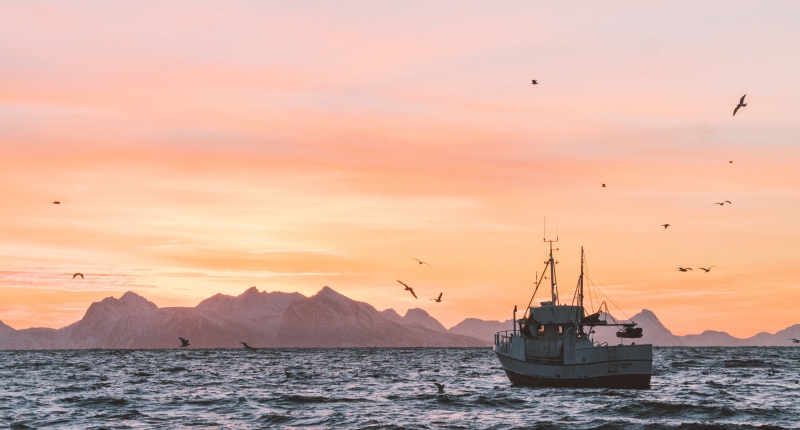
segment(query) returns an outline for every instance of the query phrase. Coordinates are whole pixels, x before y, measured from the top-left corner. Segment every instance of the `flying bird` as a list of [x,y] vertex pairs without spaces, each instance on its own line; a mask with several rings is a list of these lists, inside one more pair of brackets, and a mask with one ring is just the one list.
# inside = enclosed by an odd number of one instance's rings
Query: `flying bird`
[[238,342],[242,344],[244,348],[257,353],[257,350],[247,344],[248,343],[242,342]]
[[792,338],[789,340],[792,340],[793,343],[800,343],[800,339],[796,339]]
[[416,261],[421,265],[423,265],[424,264],[429,266],[432,267],[431,265],[418,259],[412,257],[408,257],[411,259]]
[[533,84],[531,85],[536,85],[538,84],[537,80],[533,79],[531,83]]
[[606,184],[604,183],[600,184],[603,186],[601,187],[606,187]]
[[52,203],[56,205],[60,205],[60,201],[53,201]]
[[710,266],[709,268],[705,268],[699,267],[699,269],[704,270],[706,274],[707,273],[710,272],[711,268],[715,267],[715,265]]
[[732,204],[730,201],[727,200],[722,202],[717,202],[711,205],[714,206],[712,205],[717,205],[724,206],[725,203]]
[[438,303],[441,302],[443,292],[442,294],[440,291],[440,296],[439,294],[438,298],[434,299],[429,299],[432,300]]
[[664,227],[664,229],[666,229],[671,225],[667,223],[667,224],[660,225]]
[[81,273],[76,273],[74,274],[72,279],[74,279],[79,276],[82,278],[80,279],[85,279],[83,274]]
[[438,388],[438,393],[440,394],[444,394],[444,384],[439,383],[435,382],[434,381],[434,385]]
[[733,116],[735,116],[736,112],[742,107],[746,107],[747,105],[744,101],[746,94],[743,96],[742,96],[740,100],[738,105],[735,108],[734,113],[733,111]]
[[733,160],[730,160],[727,162],[732,163],[733,163]]
[[181,346],[181,348],[185,347],[190,346],[189,340],[185,339],[181,337],[179,337],[179,338],[181,342],[180,348]]
[[398,282],[404,286],[406,291],[410,291],[410,293],[415,297],[413,298],[417,298],[417,297],[413,289],[406,284],[401,281],[397,280],[397,282]]
[[680,267],[676,269],[682,272],[692,271],[692,269],[690,268],[686,268]]

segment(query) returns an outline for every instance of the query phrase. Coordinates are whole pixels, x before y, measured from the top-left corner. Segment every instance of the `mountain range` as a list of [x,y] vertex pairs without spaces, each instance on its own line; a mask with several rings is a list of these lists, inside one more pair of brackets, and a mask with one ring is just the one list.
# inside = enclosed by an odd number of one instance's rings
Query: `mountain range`
[[[260,292],[254,286],[237,297],[219,294],[204,300],[195,307],[159,307],[138,294],[127,292],[118,299],[109,297],[90,305],[82,319],[64,328],[33,328],[16,330],[0,321],[0,350],[23,349],[126,349],[171,348],[179,345],[178,337],[189,339],[193,348],[224,348],[241,347],[240,341],[259,348],[272,347],[463,347],[490,346],[497,331],[512,329],[512,321],[486,321],[469,317],[449,330],[422,309],[409,309],[403,317],[391,308],[380,312],[367,303],[352,300],[326,286],[310,298],[297,293]],[[791,345],[789,338],[800,338],[800,323],[774,334],[761,333],[746,339],[739,339],[722,332],[707,331],[697,335],[677,336],[670,332],[650,310],[644,310],[632,318],[644,330],[645,336],[636,342],[664,346],[772,346]],[[594,339],[599,342],[618,343],[614,328],[597,327]]]

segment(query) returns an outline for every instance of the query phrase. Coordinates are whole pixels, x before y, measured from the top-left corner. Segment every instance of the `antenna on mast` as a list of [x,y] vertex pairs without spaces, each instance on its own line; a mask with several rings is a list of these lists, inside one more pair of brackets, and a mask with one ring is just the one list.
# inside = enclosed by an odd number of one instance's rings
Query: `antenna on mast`
[[555,240],[550,240],[546,239],[546,223],[545,226],[545,230],[543,240],[545,242],[549,242],[549,257],[547,262],[550,267],[551,293],[551,300],[553,305],[558,305],[558,290],[556,278],[555,267],[556,262],[553,257],[553,243],[558,243],[558,234]]
[[557,223],[557,236],[555,240],[547,240],[546,237],[546,217],[543,217],[543,242],[557,243],[558,241],[558,220]]

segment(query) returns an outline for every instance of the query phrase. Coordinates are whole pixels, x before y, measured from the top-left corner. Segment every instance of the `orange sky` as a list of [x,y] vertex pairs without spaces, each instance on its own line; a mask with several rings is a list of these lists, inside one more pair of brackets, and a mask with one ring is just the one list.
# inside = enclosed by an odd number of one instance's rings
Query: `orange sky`
[[[593,282],[629,315],[650,308],[676,335],[715,329],[743,337],[800,323],[794,304],[800,300],[800,148],[800,27],[800,5],[792,2],[618,2],[613,4],[508,2],[500,5],[457,1],[435,3],[314,2],[112,3],[11,2],[0,5],[0,321],[15,327],[61,327],[79,319],[91,302],[132,289],[160,305],[193,305],[214,293],[239,294],[252,285],[266,291],[298,291],[309,296],[325,285],[381,309],[422,307],[448,327],[468,317],[507,319],[513,306],[529,302],[534,274],[543,268],[542,218],[548,217],[548,236],[559,235],[558,266],[562,297],[571,296],[578,274],[580,245],[585,247]],[[395,278],[414,286],[420,300],[405,294]],[[740,95],[747,93],[748,106],[731,116]],[[423,258],[435,267],[419,266],[408,257]],[[678,266],[694,267],[696,272],[678,273]],[[443,303],[429,301],[443,291]],[[79,270],[87,279],[70,279]],[[696,269],[716,265],[708,274]],[[725,199],[733,205],[710,206]]]

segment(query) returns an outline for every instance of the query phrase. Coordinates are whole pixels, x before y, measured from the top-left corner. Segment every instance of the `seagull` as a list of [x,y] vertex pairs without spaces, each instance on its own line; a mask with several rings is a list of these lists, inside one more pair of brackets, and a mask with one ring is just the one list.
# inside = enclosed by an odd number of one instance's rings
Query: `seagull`
[[533,79],[531,83],[533,84],[531,85],[536,85],[538,84],[537,80]]
[[181,346],[181,348],[185,347],[190,346],[189,340],[179,337],[179,338],[181,342],[180,348]]
[[732,204],[730,201],[727,200],[722,202],[717,202],[711,205],[714,206],[712,205],[717,205],[724,206],[725,203]]
[[56,205],[60,205],[60,201],[53,201],[52,203]]
[[733,162],[733,160],[729,160],[728,162],[732,164]]
[[601,187],[606,187],[606,184],[604,183],[600,184],[603,186]]
[[691,271],[693,270],[690,268],[686,268],[680,267],[676,269],[680,271],[682,272]]
[[417,261],[420,265],[424,264],[429,266],[432,267],[431,265],[418,259],[412,257],[408,257],[411,259]]
[[705,273],[708,273],[711,269],[712,268],[716,266],[714,265],[713,265],[708,268],[704,268],[700,267],[698,268],[705,271]]
[[743,96],[742,96],[739,103],[736,107],[733,113],[733,115],[734,117],[739,108],[744,107],[748,106],[747,105],[744,101],[746,94]]
[[666,229],[671,225],[667,223],[667,224],[660,225],[664,227],[664,229]]
[[440,394],[444,394],[444,384],[439,383],[435,382],[434,381],[434,385],[438,388],[438,393]]
[[793,343],[800,343],[800,339],[796,339],[792,338],[789,340],[792,340]]
[[440,292],[440,296],[439,294],[438,298],[434,299],[429,299],[434,301],[436,301],[434,302],[440,303],[442,298],[442,294],[444,294]]
[[80,279],[85,279],[83,274],[81,273],[76,273],[74,274],[72,279],[74,279],[79,276],[82,278]]
[[406,284],[401,281],[397,280],[397,281],[405,287],[405,290],[410,291],[411,294],[416,298],[417,298],[416,294],[415,294],[413,289]]
[[242,342],[238,342],[242,344],[244,348],[250,350],[254,352],[257,352],[257,350],[247,344],[248,343]]

